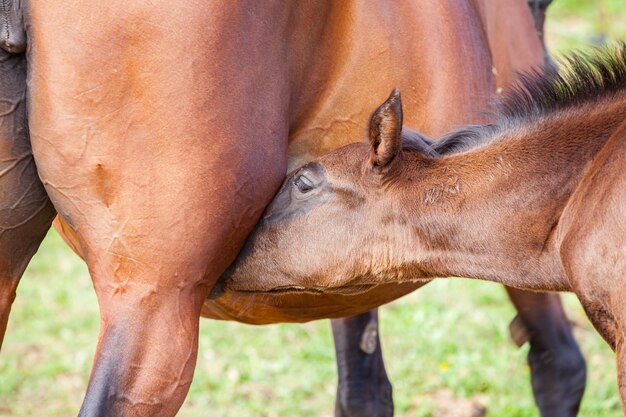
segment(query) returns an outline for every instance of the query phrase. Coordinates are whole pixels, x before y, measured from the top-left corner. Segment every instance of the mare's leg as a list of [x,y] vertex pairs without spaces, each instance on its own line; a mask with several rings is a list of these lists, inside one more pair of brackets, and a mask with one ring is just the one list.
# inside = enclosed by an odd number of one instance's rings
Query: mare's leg
[[393,413],[392,387],[385,370],[380,342],[378,334],[378,313],[376,309],[363,314],[331,321],[335,345],[339,381],[335,413],[335,417],[392,417]]
[[26,120],[25,100],[26,78],[26,62],[24,54],[12,54],[0,48],[0,347],[4,336],[12,303],[15,297],[17,285],[29,261],[39,246],[49,227],[54,215],[54,210],[38,177],[31,151]]
[[569,416],[576,416],[584,392],[586,380],[586,367],[584,359],[573,337],[571,327],[563,310],[559,296],[555,294],[527,292],[506,287],[508,293],[519,314],[521,319],[529,334],[530,350],[528,356],[528,361],[531,371],[531,382],[536,401],[542,416],[546,417]]
[[548,8],[553,0],[528,0],[528,5],[530,9],[538,36],[542,44],[544,55],[544,60],[546,67],[552,70],[557,70],[557,66],[546,46],[544,33],[546,13]]
[[[40,0],[29,2],[29,122],[33,152],[43,182],[64,221],[76,232],[77,240],[93,280],[101,312],[100,333],[92,371],[80,416],[174,416],[182,404],[191,382],[196,360],[200,309],[211,287],[232,260],[285,176],[289,93],[285,51],[282,46],[284,7],[280,2],[268,8],[263,1],[243,6],[236,2],[178,2],[174,8],[170,2]],[[233,23],[248,28],[244,36],[231,36]]]
[[545,45],[544,29],[547,10],[553,0],[528,0],[528,5],[531,11],[532,16],[535,27],[539,38],[544,46],[544,51],[546,50]]

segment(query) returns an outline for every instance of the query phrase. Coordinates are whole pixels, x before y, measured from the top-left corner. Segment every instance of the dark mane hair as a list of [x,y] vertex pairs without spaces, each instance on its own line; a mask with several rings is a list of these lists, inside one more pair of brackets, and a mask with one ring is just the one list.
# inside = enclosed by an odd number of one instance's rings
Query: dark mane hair
[[615,46],[597,47],[588,52],[578,51],[558,60],[564,71],[549,70],[534,70],[520,74],[518,82],[507,90],[502,98],[496,101],[495,105],[497,121],[493,124],[468,126],[448,134],[432,144],[429,150],[436,155],[444,155],[464,151],[488,140],[496,134],[510,127],[537,120],[555,112],[598,101],[617,92],[626,91],[626,43],[620,42]]

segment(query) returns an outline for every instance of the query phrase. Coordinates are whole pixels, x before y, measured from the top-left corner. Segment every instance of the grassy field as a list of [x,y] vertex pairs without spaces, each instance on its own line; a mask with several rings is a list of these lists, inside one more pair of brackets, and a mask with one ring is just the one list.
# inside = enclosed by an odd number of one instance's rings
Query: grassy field
[[603,40],[626,39],[626,2],[622,0],[554,0],[550,7],[546,25],[546,37],[548,46],[554,51],[560,53],[572,48],[577,48],[588,43],[597,43]]
[[[529,372],[525,359],[528,347],[517,348],[509,341],[508,324],[515,314],[502,287],[484,282],[451,279],[438,281],[413,294],[383,308],[381,312],[382,344],[390,377],[393,382],[397,416],[412,417],[443,416],[437,407],[442,398],[479,403],[487,408],[488,416],[537,417],[529,385]],[[0,416],[22,417],[75,415],[82,400],[96,343],[98,324],[97,304],[85,266],[52,231],[29,268],[19,289],[0,359]],[[198,366],[190,393],[180,413],[184,417],[329,417],[333,415],[336,375],[329,322],[323,321],[302,325],[279,325],[260,327],[204,320],[201,324]],[[598,13],[593,1],[555,0],[548,23],[548,42],[560,51],[597,39],[594,34],[601,32],[610,37],[626,39],[626,3],[622,0],[604,1],[604,14]],[[589,367],[588,387],[582,407],[581,416],[607,417],[620,415],[613,354],[590,326],[574,296],[565,294],[565,303]]]

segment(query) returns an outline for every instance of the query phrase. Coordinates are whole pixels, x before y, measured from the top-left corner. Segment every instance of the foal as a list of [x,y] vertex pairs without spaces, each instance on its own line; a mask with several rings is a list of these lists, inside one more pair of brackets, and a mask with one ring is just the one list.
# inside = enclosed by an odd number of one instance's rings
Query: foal
[[418,135],[402,135],[402,112],[399,92],[395,90],[372,116],[369,128],[370,145],[359,143],[345,146],[302,167],[287,179],[238,258],[224,276],[223,291],[260,292],[294,291],[356,293],[386,283],[403,283],[427,278],[453,276],[484,279],[524,289],[576,292],[595,327],[617,353],[622,404],[626,401],[626,151],[626,44],[616,48],[598,50],[590,55],[575,54],[566,61],[566,72],[543,77],[532,73],[502,101],[496,124],[466,127],[430,144]]

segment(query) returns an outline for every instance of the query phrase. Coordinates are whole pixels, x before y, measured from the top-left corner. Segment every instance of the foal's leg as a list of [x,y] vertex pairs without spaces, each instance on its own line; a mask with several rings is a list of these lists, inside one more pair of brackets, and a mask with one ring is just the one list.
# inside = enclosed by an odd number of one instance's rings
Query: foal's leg
[[621,329],[622,334],[618,337],[617,341],[615,348],[616,360],[618,383],[619,392],[622,408],[624,415],[626,415],[626,345],[624,341],[624,336],[626,331],[626,327]]
[[586,367],[584,359],[573,337],[571,327],[563,310],[559,296],[555,294],[527,292],[507,287],[508,294],[516,308],[523,323],[529,332],[530,350],[528,356],[528,361],[531,371],[531,382],[536,401],[542,416],[547,417],[576,416],[585,387],[586,379]]
[[39,246],[54,216],[54,210],[38,177],[31,151],[26,122],[25,102],[26,76],[26,62],[23,54],[11,54],[0,48],[0,347],[4,336],[11,306],[16,294],[17,285],[29,261]]
[[340,319],[331,320],[336,353],[339,381],[335,413],[335,417],[392,417],[393,413],[392,387],[385,370],[378,332],[378,310],[372,310],[364,314]]
[[[620,398],[623,412],[626,416],[626,307],[623,302],[625,293],[623,289],[622,291],[617,291],[619,294],[612,304],[613,309],[612,316],[615,317],[614,326],[612,332],[601,329],[611,328],[610,324],[607,327],[607,320],[595,327],[600,329],[601,334],[614,350],[616,355],[616,360],[618,383]],[[620,282],[619,277],[613,282]],[[589,313],[593,310],[587,309],[589,318]],[[626,275],[621,276],[626,277]]]

